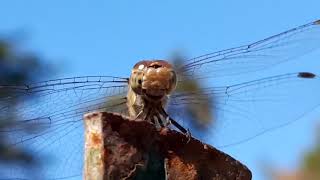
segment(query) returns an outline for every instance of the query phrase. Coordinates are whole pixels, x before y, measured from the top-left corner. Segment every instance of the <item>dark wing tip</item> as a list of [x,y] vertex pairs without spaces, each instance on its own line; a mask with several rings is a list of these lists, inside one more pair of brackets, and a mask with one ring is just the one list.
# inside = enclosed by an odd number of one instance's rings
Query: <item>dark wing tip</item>
[[319,20],[317,20],[313,23],[316,25],[320,25],[320,18]]
[[309,79],[314,78],[317,76],[315,74],[308,72],[300,72],[299,74],[298,72],[298,77],[303,78],[311,78]]

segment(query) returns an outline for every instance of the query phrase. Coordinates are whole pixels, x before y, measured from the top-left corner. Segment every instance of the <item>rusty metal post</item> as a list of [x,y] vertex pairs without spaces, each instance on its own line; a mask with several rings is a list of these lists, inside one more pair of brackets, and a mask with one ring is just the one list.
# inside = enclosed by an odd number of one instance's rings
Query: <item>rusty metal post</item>
[[105,168],[104,167],[104,152],[103,129],[103,123],[102,114],[100,113],[89,113],[84,116],[85,124],[85,142],[84,149],[85,147],[84,162],[85,162],[84,167],[84,179],[87,180],[103,180],[104,172]]
[[97,112],[85,115],[85,151],[84,180],[91,180],[145,179],[174,180],[186,180],[209,179],[220,180],[225,179],[250,180],[252,176],[250,170],[244,165],[230,156],[196,139],[186,137],[185,135],[170,129],[164,128],[160,131],[156,129],[154,125],[146,121],[134,121],[120,115],[104,112]]

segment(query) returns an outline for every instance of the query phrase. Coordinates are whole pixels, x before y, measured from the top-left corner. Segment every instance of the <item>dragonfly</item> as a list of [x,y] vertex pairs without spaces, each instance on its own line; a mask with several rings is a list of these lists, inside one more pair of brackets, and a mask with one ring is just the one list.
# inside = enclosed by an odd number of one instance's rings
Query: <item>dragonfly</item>
[[[289,64],[295,61],[299,64],[306,64],[313,61],[300,57],[320,48],[320,19],[250,44],[206,54],[187,60],[182,63],[172,64],[164,60],[144,60],[139,62],[134,66],[130,77],[108,76],[84,76],[63,78],[27,84],[0,84],[0,119],[5,122],[15,118],[15,124],[0,128],[0,137],[5,138],[11,147],[27,148],[35,159],[45,159],[45,163],[36,170],[39,179],[81,179],[83,170],[84,136],[83,114],[94,111],[117,112],[138,119],[149,121],[157,127],[170,127],[175,128],[187,134],[189,128],[192,136],[209,141],[214,147],[222,148],[245,142],[267,132],[283,127],[303,118],[306,114],[319,106],[320,101],[319,96],[316,92],[320,92],[319,78],[317,73],[308,71],[286,72],[264,76],[268,70],[284,64]],[[1,165],[0,179],[27,179],[30,169],[14,165]],[[241,77],[246,77],[246,81],[241,81]],[[203,121],[193,121],[199,117]],[[198,87],[200,81],[202,86]]]

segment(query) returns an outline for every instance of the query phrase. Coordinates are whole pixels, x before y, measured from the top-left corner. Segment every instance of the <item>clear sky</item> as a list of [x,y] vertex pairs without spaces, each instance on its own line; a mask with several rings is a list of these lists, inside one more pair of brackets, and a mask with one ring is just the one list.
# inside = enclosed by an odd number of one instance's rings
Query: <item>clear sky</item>
[[[319,12],[320,0],[295,1],[289,0],[244,0],[238,1],[234,0],[204,1],[126,1],[120,0],[111,2],[106,0],[58,0],[52,1],[30,0],[26,1],[10,0],[2,0],[0,7],[0,34],[19,34],[23,32],[24,39],[22,43],[34,51],[49,59],[50,62],[61,67],[55,77],[86,75],[111,75],[128,76],[131,68],[139,59],[167,59],[173,51],[180,51],[191,57],[222,49],[240,45],[267,37],[291,28],[320,18]],[[311,146],[315,129],[315,123],[313,115],[308,121],[300,121],[237,146],[223,149],[228,153],[245,164],[253,171],[254,179],[263,179],[263,167],[265,163],[282,168],[295,168],[299,162],[301,153]],[[312,57],[318,57],[319,52]],[[316,67],[311,64],[311,69]]]

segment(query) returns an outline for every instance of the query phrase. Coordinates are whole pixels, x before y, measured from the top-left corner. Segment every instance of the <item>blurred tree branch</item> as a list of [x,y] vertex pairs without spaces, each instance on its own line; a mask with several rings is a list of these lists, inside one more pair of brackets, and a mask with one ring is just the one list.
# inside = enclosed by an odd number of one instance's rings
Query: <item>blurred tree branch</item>
[[[0,39],[0,108],[0,131],[2,131],[0,138],[0,161],[15,163],[21,163],[19,162],[29,163],[33,162],[31,153],[24,149],[21,149],[9,144],[7,139],[11,138],[10,133],[10,128],[14,127],[18,123],[15,117],[18,112],[8,111],[9,107],[13,107],[17,105],[21,99],[17,98],[18,96],[17,92],[14,92],[5,87],[5,85],[26,84],[32,82],[38,81],[39,78],[44,76],[50,74],[50,67],[44,63],[43,59],[39,56],[29,51],[25,48],[21,49],[17,47],[15,43],[9,40],[5,39]],[[28,133],[31,127],[24,127],[23,131],[26,131],[23,133]]]

